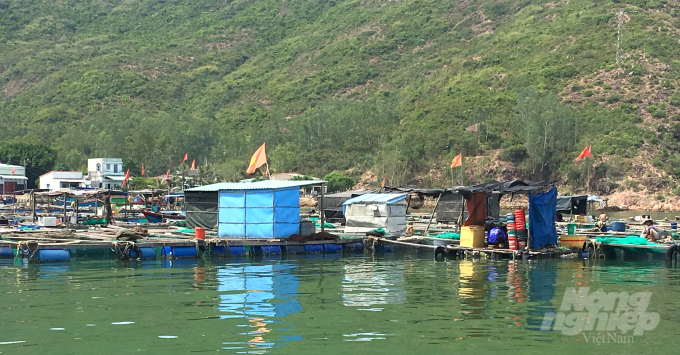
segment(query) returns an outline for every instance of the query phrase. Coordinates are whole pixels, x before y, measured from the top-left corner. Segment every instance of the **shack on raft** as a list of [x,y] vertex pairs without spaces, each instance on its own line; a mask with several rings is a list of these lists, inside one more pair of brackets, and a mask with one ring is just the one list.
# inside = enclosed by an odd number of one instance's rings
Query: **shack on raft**
[[[548,246],[557,244],[558,237],[555,222],[555,215],[557,200],[557,190],[554,184],[541,182],[526,182],[518,180],[499,182],[495,180],[481,184],[472,186],[461,186],[445,189],[423,189],[386,186],[384,190],[427,196],[436,199],[435,211],[438,223],[456,222],[459,228],[475,226],[484,227],[489,220],[498,223],[502,220],[500,214],[500,198],[506,194],[526,194],[529,198],[529,228],[527,246],[531,249],[538,249]],[[455,201],[461,201],[453,205],[456,209],[452,211],[446,210],[448,204],[443,204],[440,210],[439,204],[442,200]],[[439,219],[441,212],[445,217],[443,221]],[[455,218],[456,213],[459,217]]]
[[[267,181],[236,183],[218,183],[185,190],[186,218],[188,228],[202,227],[212,229],[216,227],[218,237],[223,238],[284,239],[300,233],[300,189],[305,186],[316,185],[322,186],[320,198],[323,202],[323,186],[326,181]],[[323,231],[324,217],[321,213],[321,227]]]

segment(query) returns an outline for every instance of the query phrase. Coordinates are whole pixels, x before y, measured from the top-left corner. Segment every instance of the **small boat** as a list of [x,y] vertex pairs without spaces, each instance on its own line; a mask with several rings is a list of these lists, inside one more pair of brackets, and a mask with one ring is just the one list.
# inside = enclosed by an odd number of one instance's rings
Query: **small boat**
[[142,213],[150,223],[162,223],[164,219],[175,220],[185,220],[186,216],[179,211],[175,212],[176,211],[168,211],[154,212],[146,210],[141,210]]
[[[85,199],[87,200],[78,201],[78,207],[88,207],[103,206],[103,202],[100,202],[95,199]],[[64,205],[63,200],[63,198],[57,198],[54,202],[55,205],[62,206]],[[73,201],[73,198],[67,198],[67,203],[70,207]]]

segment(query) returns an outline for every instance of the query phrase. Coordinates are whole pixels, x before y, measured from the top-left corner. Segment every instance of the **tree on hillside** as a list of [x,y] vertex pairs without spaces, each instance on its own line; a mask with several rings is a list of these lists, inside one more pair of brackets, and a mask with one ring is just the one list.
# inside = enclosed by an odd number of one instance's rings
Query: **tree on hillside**
[[347,176],[340,172],[332,172],[334,173],[327,174],[324,178],[325,181],[327,181],[327,188],[329,193],[332,193],[341,191],[345,191],[351,188],[355,183],[355,182],[352,178]]
[[531,169],[532,175],[539,175],[543,178],[548,178],[557,166],[558,154],[569,152],[573,146],[574,140],[574,120],[571,114],[571,108],[566,105],[561,105],[558,97],[552,94],[541,95],[532,88],[528,88],[519,92],[515,109],[517,113],[517,132],[523,140]]
[[27,188],[35,188],[39,176],[52,170],[54,166],[56,157],[56,152],[45,146],[38,144],[18,142],[12,142],[0,145],[0,162],[13,165],[24,165],[26,168],[26,175],[28,179]]

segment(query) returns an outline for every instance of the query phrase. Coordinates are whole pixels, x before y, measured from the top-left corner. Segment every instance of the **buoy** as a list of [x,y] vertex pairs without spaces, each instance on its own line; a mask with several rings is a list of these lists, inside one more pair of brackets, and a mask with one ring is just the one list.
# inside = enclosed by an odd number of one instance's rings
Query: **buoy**
[[526,229],[525,222],[525,213],[523,209],[516,209],[515,212],[515,229],[519,231],[520,230],[524,230]]
[[509,249],[512,250],[516,250],[518,249],[517,242],[517,238],[515,234],[513,233],[509,233],[508,238]]

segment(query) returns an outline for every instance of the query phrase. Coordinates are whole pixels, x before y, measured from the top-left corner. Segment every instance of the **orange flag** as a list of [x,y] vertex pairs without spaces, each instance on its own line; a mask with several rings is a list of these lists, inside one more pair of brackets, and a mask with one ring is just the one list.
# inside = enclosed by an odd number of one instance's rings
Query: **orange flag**
[[11,172],[11,176],[15,176],[14,175],[16,168],[17,167],[13,167]]
[[141,176],[144,176],[145,170],[144,164],[142,164],[141,169]]
[[188,160],[188,153],[185,153],[184,157],[183,158],[182,162],[184,162]]
[[383,189],[386,185],[387,184],[386,177],[384,177],[382,181],[381,187],[382,185]]
[[575,162],[586,157],[591,157],[591,146],[593,145],[588,145],[590,146],[586,146],[580,154],[575,158]]
[[126,174],[125,172],[124,179],[122,185],[123,187],[126,186],[130,177],[129,173],[129,169],[127,169]]
[[267,162],[266,154],[265,149],[265,143],[263,143],[255,152],[251,158],[249,165],[246,171],[247,174],[251,174],[255,172],[255,170]]
[[195,168],[195,159],[193,159],[191,165],[190,170],[195,170],[196,166]]
[[451,168],[453,168],[458,167],[462,165],[462,154],[463,153],[459,154],[455,157],[453,159],[451,163]]

